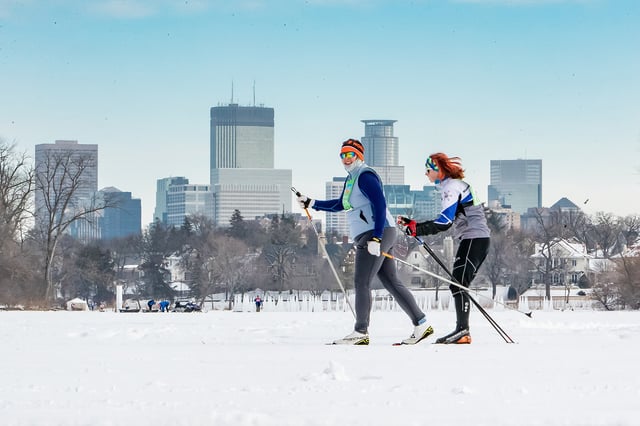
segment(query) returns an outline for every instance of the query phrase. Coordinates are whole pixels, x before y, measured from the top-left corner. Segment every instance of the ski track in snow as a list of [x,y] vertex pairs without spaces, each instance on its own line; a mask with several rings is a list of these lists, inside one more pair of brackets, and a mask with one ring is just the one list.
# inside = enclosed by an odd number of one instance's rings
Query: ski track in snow
[[[0,378],[0,417],[2,425],[119,425],[131,422],[140,425],[209,425],[260,426],[283,425],[510,425],[607,425],[636,426],[640,417],[640,380],[636,370],[640,339],[640,312],[534,311],[532,320],[510,311],[488,311],[517,343],[507,345],[478,312],[472,312],[472,345],[432,345],[433,338],[415,346],[390,346],[395,341],[408,335],[413,327],[400,311],[371,313],[370,346],[328,346],[323,344],[350,332],[354,321],[349,312],[245,312],[126,314],[87,312],[0,312]],[[436,336],[449,332],[455,316],[447,311],[427,311]]]

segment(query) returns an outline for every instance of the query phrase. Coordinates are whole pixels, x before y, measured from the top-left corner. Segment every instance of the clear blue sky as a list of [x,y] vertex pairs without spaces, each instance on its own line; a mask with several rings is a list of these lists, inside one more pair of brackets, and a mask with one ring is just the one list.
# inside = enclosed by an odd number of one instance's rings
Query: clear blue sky
[[209,183],[209,107],[230,102],[233,81],[233,100],[246,106],[255,103],[275,108],[276,167],[293,169],[293,185],[313,198],[324,196],[324,182],[344,174],[337,155],[341,140],[364,136],[363,119],[395,119],[406,183],[417,189],[426,183],[423,163],[428,154],[439,151],[462,157],[469,181],[486,200],[490,159],[538,158],[543,160],[543,204],[547,207],[565,195],[590,214],[601,211],[623,215],[640,212],[640,0],[429,0],[419,1],[365,0],[217,0],[72,0],[40,1],[0,0],[0,138],[33,155],[34,145],[66,138],[99,145],[99,187],[115,186],[143,200],[143,225],[152,219],[157,178],[185,175],[194,183]]

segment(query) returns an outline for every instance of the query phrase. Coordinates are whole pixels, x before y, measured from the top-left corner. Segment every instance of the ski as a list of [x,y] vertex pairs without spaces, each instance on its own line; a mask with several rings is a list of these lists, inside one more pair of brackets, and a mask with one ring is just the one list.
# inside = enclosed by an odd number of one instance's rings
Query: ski
[[412,346],[417,345],[417,344],[422,342],[425,339],[421,339],[420,341],[413,343],[407,343],[400,341],[401,342],[396,342],[392,343],[392,346]]
[[368,339],[364,342],[362,342],[354,344],[344,344],[332,342],[328,342],[324,344],[326,345],[330,345],[347,346],[365,346],[369,345],[369,341]]

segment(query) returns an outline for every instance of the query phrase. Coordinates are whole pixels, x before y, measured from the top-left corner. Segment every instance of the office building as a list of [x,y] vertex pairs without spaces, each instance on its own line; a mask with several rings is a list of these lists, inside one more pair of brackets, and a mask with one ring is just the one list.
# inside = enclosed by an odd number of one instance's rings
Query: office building
[[538,159],[525,160],[523,159],[515,160],[491,160],[490,165],[490,184],[488,187],[488,202],[497,201],[502,207],[510,209],[520,214],[525,214],[528,208],[542,208],[542,160]]
[[[325,212],[326,231],[328,234],[335,232],[340,237],[349,235],[349,228],[346,211],[342,211],[340,212]],[[325,183],[325,199],[330,200],[339,198],[345,185],[346,177],[334,177],[332,181]]]
[[399,166],[399,143],[398,138],[394,136],[394,131],[393,126],[396,120],[361,120],[365,126],[365,135],[361,138],[365,151],[365,163],[374,169],[380,176],[384,185],[404,185],[404,166]]
[[169,191],[170,185],[184,185],[189,183],[189,179],[180,175],[179,177],[170,177],[159,179],[157,180],[156,201],[154,212],[154,221],[158,220],[167,225],[167,198]]
[[[34,200],[36,225],[45,221],[49,214],[47,208],[43,191],[49,194],[49,203],[55,203],[55,193],[63,193],[73,187],[74,194],[69,198],[66,210],[69,214],[75,214],[95,204],[98,184],[97,180],[98,172],[98,144],[80,144],[75,140],[57,140],[52,144],[36,144],[35,149],[35,169],[37,185],[46,184],[48,188],[36,187]],[[85,215],[82,220],[74,221],[69,228],[69,234],[84,241],[99,238],[99,230],[97,226],[97,214]]]
[[435,186],[424,186],[422,190],[411,190],[409,185],[384,185],[383,189],[388,208],[393,217],[402,216],[418,219],[416,220],[429,220],[437,217],[441,210],[441,200]]
[[179,227],[183,225],[187,216],[202,216],[209,219],[213,219],[213,196],[209,185],[193,184],[173,184],[169,186],[167,194],[167,203],[166,224],[169,226]]
[[246,218],[261,217],[265,215],[291,212],[292,194],[290,190],[292,179],[292,170],[274,169],[275,158],[274,151],[274,108],[250,106],[246,107],[233,103],[225,106],[212,107],[210,111],[210,181],[213,198],[213,212],[214,222],[219,226],[228,226],[231,216],[236,208]]
[[107,240],[141,234],[141,199],[133,198],[131,192],[125,192],[113,187],[108,187],[99,191],[102,197],[106,198],[115,206],[104,209],[101,213],[100,224],[100,239]]

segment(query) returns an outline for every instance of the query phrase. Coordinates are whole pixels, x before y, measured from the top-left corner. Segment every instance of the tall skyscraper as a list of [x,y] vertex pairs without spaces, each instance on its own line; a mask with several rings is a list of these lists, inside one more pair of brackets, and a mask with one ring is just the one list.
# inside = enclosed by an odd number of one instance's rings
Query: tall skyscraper
[[384,185],[404,185],[404,166],[399,166],[399,145],[398,138],[394,136],[393,130],[393,126],[396,120],[361,120],[365,126],[365,135],[361,138],[365,151],[365,162],[375,170],[380,176]]
[[246,108],[233,103],[226,106],[212,107],[210,111],[210,180],[214,201],[214,222],[219,226],[229,226],[230,217],[237,208],[246,219],[291,211],[291,194],[292,171],[283,169],[274,169],[274,112],[273,108],[251,106]]
[[[52,144],[39,144],[35,146],[35,172],[40,183],[47,183],[48,187],[45,191],[49,194],[49,201],[54,202],[56,193],[62,193],[70,187],[67,183],[72,176],[80,174],[74,194],[70,198],[67,209],[82,209],[95,201],[98,185],[97,179],[98,173],[98,144],[80,144],[75,140],[57,140]],[[94,214],[84,220],[72,223],[69,229],[70,234],[77,238],[84,240],[99,238],[99,230],[97,226],[97,218]],[[36,224],[47,215],[43,190],[38,189],[35,193],[35,212]]]
[[490,184],[488,187],[488,203],[495,202],[504,207],[509,207],[514,211],[522,214],[526,213],[528,208],[542,208],[542,160],[538,159],[518,159],[516,160],[491,160],[490,165]]
[[156,201],[154,212],[154,221],[157,220],[167,225],[167,199],[169,191],[169,187],[172,185],[182,185],[190,183],[188,178],[180,176],[178,177],[170,177],[159,179],[157,180]]
[[133,198],[131,192],[124,192],[114,187],[108,187],[98,191],[103,197],[108,197],[110,201],[115,203],[115,207],[110,207],[103,210],[99,221],[100,225],[100,239],[107,240],[141,234],[141,199]]

